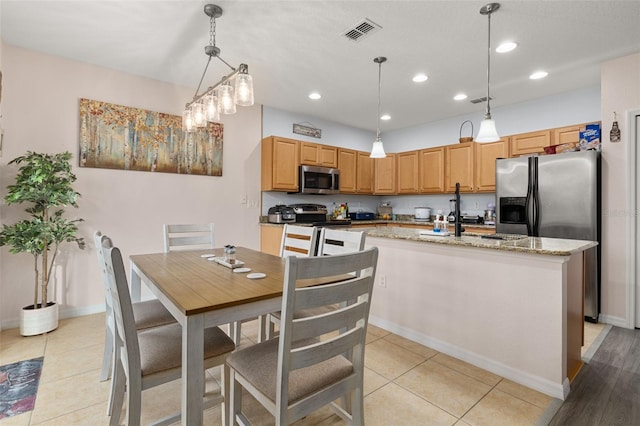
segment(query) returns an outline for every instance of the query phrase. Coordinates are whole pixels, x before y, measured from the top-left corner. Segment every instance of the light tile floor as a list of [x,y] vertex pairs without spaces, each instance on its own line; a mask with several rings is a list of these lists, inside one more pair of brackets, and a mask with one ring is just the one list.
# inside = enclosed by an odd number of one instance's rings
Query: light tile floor
[[[368,425],[534,425],[553,398],[466,363],[370,325],[368,332],[365,365],[365,418]],[[99,378],[104,340],[104,314],[95,314],[61,321],[58,330],[45,336],[21,337],[17,328],[0,332],[0,365],[44,355],[44,364],[35,407],[33,411],[0,421],[3,426],[22,425],[107,425],[106,408],[110,382],[99,382]],[[148,423],[178,411],[180,407],[180,380],[143,392],[142,424]],[[274,425],[274,419],[248,395],[243,399],[244,411],[255,425]],[[300,425],[333,425],[344,424],[342,420],[326,407],[299,422]],[[242,345],[252,344],[256,340],[257,328],[255,323],[244,323]],[[207,425],[220,425],[220,408],[206,410],[204,418]],[[210,369],[207,373],[207,390],[218,390],[219,371]],[[593,340],[598,332],[596,327],[589,327],[588,340]]]

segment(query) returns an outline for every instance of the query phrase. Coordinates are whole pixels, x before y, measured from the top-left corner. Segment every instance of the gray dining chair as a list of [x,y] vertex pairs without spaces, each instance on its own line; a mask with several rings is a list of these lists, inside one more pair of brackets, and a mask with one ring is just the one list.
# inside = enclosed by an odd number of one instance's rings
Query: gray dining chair
[[202,249],[211,249],[215,247],[215,235],[214,230],[215,228],[213,223],[207,223],[203,224],[163,224],[164,246],[164,251],[167,252],[185,249],[189,250]]
[[[106,268],[109,278],[109,288],[113,301],[113,309],[116,326],[116,350],[121,352],[116,368],[118,372],[114,375],[114,412],[110,419],[110,425],[119,425],[125,393],[127,397],[126,412],[126,425],[140,425],[142,391],[178,379],[182,377],[182,325],[173,324],[142,330],[136,330],[127,280],[120,250],[116,247],[103,247]],[[221,403],[222,424],[226,424],[226,416],[229,411],[229,402],[224,399],[229,386],[229,370],[225,363],[226,358],[236,348],[233,342],[219,327],[209,327],[204,330],[204,370],[218,366],[222,366],[220,392],[216,395],[206,395],[205,408]],[[161,420],[164,425],[177,421],[180,417],[179,413]]]
[[[112,379],[109,400],[107,408],[108,415],[112,415],[116,366],[119,361],[119,352],[115,351],[116,333],[115,320],[113,310],[113,301],[109,287],[109,276],[105,266],[104,252],[103,247],[112,247],[112,240],[107,236],[102,234],[100,230],[94,231],[94,240],[105,293],[105,318],[106,316],[104,351],[100,377],[100,381],[105,381],[111,377]],[[139,330],[175,323],[175,319],[161,303],[156,299],[131,304],[136,329]]]
[[[288,425],[327,405],[331,405],[335,412],[351,424],[364,425],[363,385],[365,342],[369,313],[378,255],[376,247],[361,252],[323,257],[287,257],[285,270],[281,328],[279,338],[266,341],[233,353],[226,359],[231,375],[230,403],[231,409],[230,423],[250,424],[242,410],[243,387],[275,417],[275,425]],[[295,312],[339,303],[340,308],[324,314],[297,319],[293,316]],[[297,288],[297,282],[309,279],[331,281],[327,284]],[[340,398],[343,404],[335,403]]]

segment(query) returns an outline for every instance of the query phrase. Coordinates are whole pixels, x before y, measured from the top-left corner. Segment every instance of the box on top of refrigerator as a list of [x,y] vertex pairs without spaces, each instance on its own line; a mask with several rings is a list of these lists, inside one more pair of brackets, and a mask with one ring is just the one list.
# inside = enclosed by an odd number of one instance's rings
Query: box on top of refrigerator
[[599,123],[591,123],[593,124],[588,124],[580,129],[579,134],[579,146],[581,151],[592,149],[599,151],[601,151],[601,129]]

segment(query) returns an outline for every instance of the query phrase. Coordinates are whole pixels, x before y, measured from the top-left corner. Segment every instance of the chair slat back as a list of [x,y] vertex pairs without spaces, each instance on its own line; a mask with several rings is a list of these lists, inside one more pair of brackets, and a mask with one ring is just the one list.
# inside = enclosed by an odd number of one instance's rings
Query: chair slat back
[[[276,406],[285,405],[290,371],[316,364],[336,356],[348,356],[353,366],[354,374],[363,375],[365,341],[371,298],[377,263],[378,249],[374,247],[368,250],[346,254],[319,257],[288,257],[286,263],[278,358],[278,386]],[[340,309],[325,311],[298,319],[294,319],[294,311],[330,304],[340,303]],[[332,283],[308,287],[296,288],[298,280],[319,278],[331,279]],[[335,337],[322,336],[331,332],[340,332]],[[309,343],[305,342],[301,344],[302,339],[313,339]]]
[[164,248],[165,252],[175,251],[182,249],[184,250],[203,249],[215,248],[214,223],[208,223],[206,224],[166,224],[163,226],[164,236]]
[[129,376],[131,371],[140,371],[140,351],[133,310],[125,269],[120,250],[116,247],[110,247],[103,245],[103,249],[106,269],[109,279],[109,285],[111,294],[113,301],[113,307],[115,322],[117,330],[117,340],[119,343],[115,349],[124,351],[121,357],[125,373]]
[[364,249],[366,233],[363,231],[351,231],[328,228],[322,228],[319,239],[318,256],[334,255],[360,251]]
[[102,276],[103,286],[105,293],[105,305],[107,318],[108,317],[112,316],[113,307],[109,284],[109,277],[105,263],[103,247],[112,247],[112,242],[110,238],[102,234],[100,230],[96,230],[94,233],[94,241],[96,248],[98,263]]
[[283,230],[280,254],[281,257],[295,256],[300,257],[316,256],[316,250],[318,234],[318,228],[314,226],[302,226],[285,224]]

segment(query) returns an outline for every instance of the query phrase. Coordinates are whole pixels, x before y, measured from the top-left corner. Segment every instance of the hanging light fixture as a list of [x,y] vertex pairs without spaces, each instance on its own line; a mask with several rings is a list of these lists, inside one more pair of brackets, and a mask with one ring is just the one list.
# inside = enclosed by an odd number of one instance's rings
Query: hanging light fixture
[[378,97],[377,120],[377,127],[376,138],[373,143],[372,149],[370,155],[371,158],[385,158],[386,156],[381,138],[380,137],[380,109],[381,87],[381,67],[382,63],[386,62],[387,58],[385,57],[375,57],[374,62],[378,64],[379,68],[378,83]]
[[494,142],[500,139],[496,129],[495,122],[492,118],[490,110],[490,64],[491,42],[490,36],[491,32],[491,14],[499,9],[500,5],[499,3],[490,3],[480,8],[480,14],[488,16],[488,39],[487,62],[487,95],[486,112],[483,120],[482,120],[478,134],[474,141],[479,142]]
[[[183,121],[183,131],[190,132],[206,126],[208,122],[220,120],[220,114],[236,114],[236,105],[245,106],[254,105],[253,81],[246,64],[240,64],[236,69],[220,57],[220,49],[215,45],[216,25],[216,19],[222,15],[222,8],[213,4],[206,4],[203,11],[210,19],[210,38],[209,45],[205,46],[205,53],[208,59],[196,92],[192,100],[187,103],[182,115]],[[217,83],[205,90],[202,94],[198,94],[210,62],[213,57],[217,58],[233,71],[225,76]]]

